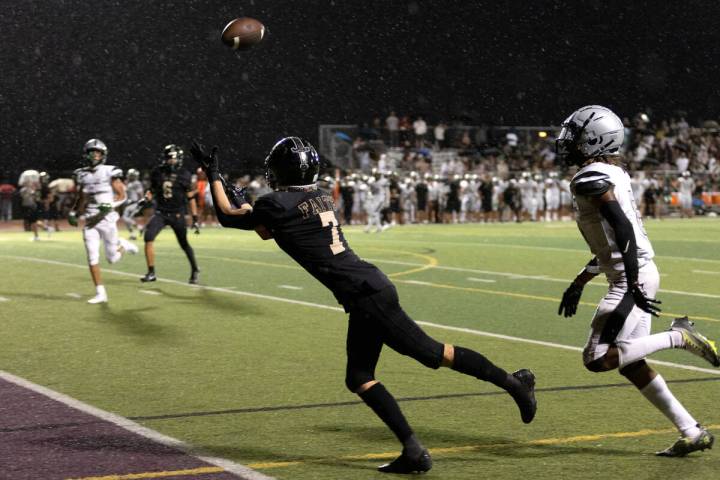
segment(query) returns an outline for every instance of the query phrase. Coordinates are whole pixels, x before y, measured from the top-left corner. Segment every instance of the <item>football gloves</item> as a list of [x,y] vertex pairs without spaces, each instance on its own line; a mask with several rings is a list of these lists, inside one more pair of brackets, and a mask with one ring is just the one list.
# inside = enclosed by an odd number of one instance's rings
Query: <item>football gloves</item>
[[70,225],[75,227],[78,226],[78,220],[77,213],[74,211],[70,211],[68,215],[68,222]]
[[584,285],[580,285],[574,282],[573,281],[564,293],[558,310],[558,315],[564,315],[565,318],[572,317],[576,313],[579,302],[581,298],[584,287]]
[[642,310],[658,318],[658,315],[661,310],[657,305],[663,303],[656,299],[650,298],[646,295],[641,285],[636,283],[630,286],[630,292],[632,295],[636,306]]
[[107,214],[113,210],[113,206],[109,203],[102,203],[98,205],[98,208],[99,214],[103,215]]
[[196,140],[194,140],[190,149],[193,158],[200,166],[206,174],[211,182],[220,179],[219,162],[217,155],[218,146],[214,146],[209,154],[205,147]]

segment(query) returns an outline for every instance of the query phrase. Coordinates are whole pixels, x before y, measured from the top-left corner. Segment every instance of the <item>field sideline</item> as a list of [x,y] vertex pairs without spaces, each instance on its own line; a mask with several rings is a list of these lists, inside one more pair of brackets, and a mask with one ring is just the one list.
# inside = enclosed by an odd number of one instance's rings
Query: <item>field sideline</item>
[[[98,307],[84,304],[93,293],[79,231],[63,231],[39,242],[29,242],[29,233],[0,231],[0,254],[7,277],[0,290],[4,347],[0,353],[1,369],[125,418],[208,452],[279,479],[382,478],[372,467],[397,454],[398,447],[391,433],[343,386],[345,315],[328,292],[281,252],[273,242],[263,242],[250,233],[209,228],[191,238],[202,273],[200,288],[185,284],[190,269],[170,230],[160,234],[156,246],[159,283],[144,286],[137,280],[144,272],[143,256],[129,257],[115,265],[102,264],[110,304]],[[685,478],[712,478],[720,466],[716,450],[678,460],[656,458],[652,453],[669,445],[676,437],[668,422],[616,373],[593,375],[582,368],[580,354],[594,306],[605,290],[601,280],[586,288],[577,318],[558,318],[556,305],[566,285],[590,257],[573,223],[488,225],[402,226],[377,234],[364,234],[358,226],[345,229],[348,241],[357,253],[381,267],[396,282],[403,307],[437,339],[478,349],[508,370],[529,366],[538,376],[538,419],[527,427],[520,422],[514,405],[493,387],[447,371],[431,371],[386,349],[378,368],[378,377],[398,398],[413,427],[434,455],[435,466],[427,477],[460,479],[488,475],[504,480],[529,475],[539,478],[581,478],[681,476]],[[656,251],[665,316],[654,321],[654,331],[666,329],[673,315],[689,315],[708,337],[720,339],[720,253],[720,223],[711,219],[648,221],[647,229]],[[703,424],[720,431],[720,416],[717,412],[720,371],[686,352],[674,351],[653,356],[676,395]],[[161,478],[152,471],[127,471],[119,464],[114,471],[97,471],[97,478]],[[190,471],[176,478],[212,478],[220,471]]]

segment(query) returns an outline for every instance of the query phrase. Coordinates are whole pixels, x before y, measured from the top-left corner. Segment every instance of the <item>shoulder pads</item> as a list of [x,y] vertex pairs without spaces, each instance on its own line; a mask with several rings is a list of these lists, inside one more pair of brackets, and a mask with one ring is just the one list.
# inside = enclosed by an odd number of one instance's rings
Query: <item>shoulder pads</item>
[[112,171],[111,172],[111,176],[114,180],[114,178],[119,178],[123,177],[123,170],[117,167],[113,167]]
[[602,172],[588,171],[576,176],[571,183],[571,189],[574,195],[595,197],[600,196],[612,188],[613,185],[608,175]]

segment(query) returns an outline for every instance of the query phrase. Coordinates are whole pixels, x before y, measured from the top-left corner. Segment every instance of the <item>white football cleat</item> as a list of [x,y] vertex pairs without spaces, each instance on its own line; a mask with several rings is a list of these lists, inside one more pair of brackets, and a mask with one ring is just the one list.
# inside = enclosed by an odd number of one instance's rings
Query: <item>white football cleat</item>
[[139,248],[133,243],[126,240],[122,238],[119,239],[119,240],[121,247],[124,251],[133,255],[137,254],[139,252]]
[[96,296],[88,300],[87,303],[92,304],[106,303],[108,302],[108,298],[106,293],[97,293]]

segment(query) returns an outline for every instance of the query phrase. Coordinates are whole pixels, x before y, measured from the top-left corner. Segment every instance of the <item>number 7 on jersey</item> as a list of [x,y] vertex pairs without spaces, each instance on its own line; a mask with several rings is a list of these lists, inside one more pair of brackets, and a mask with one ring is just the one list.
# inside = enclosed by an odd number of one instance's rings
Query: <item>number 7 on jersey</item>
[[332,243],[330,244],[330,248],[334,256],[346,250],[345,248],[340,240],[338,226],[338,222],[334,212],[332,211],[324,211],[319,214],[322,226],[324,227],[332,225],[331,231],[332,237]]

